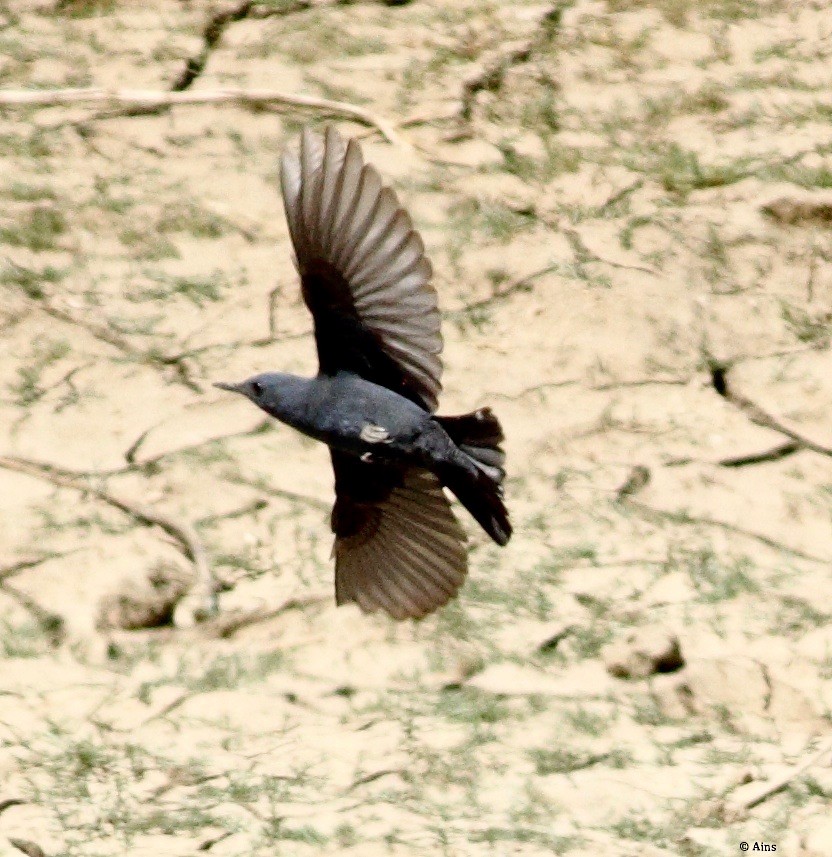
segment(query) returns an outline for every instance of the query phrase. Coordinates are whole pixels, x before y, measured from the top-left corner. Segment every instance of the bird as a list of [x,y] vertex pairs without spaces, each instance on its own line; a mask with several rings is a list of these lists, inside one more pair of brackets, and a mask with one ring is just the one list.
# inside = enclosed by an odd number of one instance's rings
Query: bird
[[346,141],[331,124],[321,133],[304,127],[297,150],[284,151],[281,162],[281,190],[303,299],[312,316],[320,371],[310,378],[278,372],[258,374],[240,383],[218,382],[215,387],[243,395],[272,417],[329,446],[336,494],[330,522],[334,538],[336,604],[355,603],[365,613],[384,612],[395,620],[422,619],[456,597],[467,575],[467,538],[443,489],[449,489],[497,545],[505,546],[513,533],[503,494],[505,471],[504,435],[500,422],[488,406],[457,416],[436,415],[441,384],[443,342],[437,296],[423,242],[397,196],[372,165],[366,163],[357,140]]

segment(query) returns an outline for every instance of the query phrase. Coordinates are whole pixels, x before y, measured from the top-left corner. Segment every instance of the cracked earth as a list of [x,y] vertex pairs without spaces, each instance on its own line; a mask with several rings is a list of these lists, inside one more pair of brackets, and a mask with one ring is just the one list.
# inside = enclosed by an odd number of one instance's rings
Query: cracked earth
[[[832,855],[832,577],[832,372],[832,144],[832,5],[820,0],[584,0],[556,5],[527,2],[148,2],[61,0],[54,5],[12,1],[0,5],[0,790],[0,855],[425,855],[737,855],[740,842],[776,845],[779,855]],[[400,625],[333,605],[328,514],[333,489],[326,451],[210,386],[270,369],[314,372],[310,322],[299,296],[278,189],[278,154],[306,122],[353,134],[408,207],[433,259],[445,330],[444,413],[490,404],[505,424],[515,539],[500,551],[471,527],[471,575],[458,600],[422,623]],[[154,103],[55,101],[57,89],[152,90]],[[218,613],[195,623],[206,610],[206,580],[219,581]],[[10,103],[21,89],[41,103]]]

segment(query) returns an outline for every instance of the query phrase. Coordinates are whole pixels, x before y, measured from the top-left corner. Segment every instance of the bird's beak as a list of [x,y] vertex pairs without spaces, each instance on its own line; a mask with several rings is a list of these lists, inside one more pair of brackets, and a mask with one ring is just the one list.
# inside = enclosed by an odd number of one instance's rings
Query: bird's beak
[[242,393],[241,384],[234,384],[222,382],[217,382],[212,385],[219,389],[232,392]]

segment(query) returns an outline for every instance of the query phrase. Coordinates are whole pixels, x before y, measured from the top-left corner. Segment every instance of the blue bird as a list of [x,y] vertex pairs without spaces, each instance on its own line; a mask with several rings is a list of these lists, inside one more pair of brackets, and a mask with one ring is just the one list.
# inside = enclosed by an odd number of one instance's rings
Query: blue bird
[[377,171],[364,161],[357,141],[347,142],[330,126],[323,135],[304,129],[298,153],[286,152],[282,158],[281,185],[303,298],[313,317],[320,372],[310,379],[277,372],[262,374],[237,384],[217,383],[216,387],[242,394],[273,417],[329,446],[335,477],[335,502],[330,522],[334,535],[336,603],[355,602],[365,613],[382,610],[395,619],[423,618],[457,595],[467,573],[466,535],[455,517],[443,488],[448,488],[496,543],[505,545],[513,532],[503,500],[504,463],[503,434],[500,423],[488,407],[461,416],[436,416],[442,366],[440,316],[423,243],[393,190],[384,185]]

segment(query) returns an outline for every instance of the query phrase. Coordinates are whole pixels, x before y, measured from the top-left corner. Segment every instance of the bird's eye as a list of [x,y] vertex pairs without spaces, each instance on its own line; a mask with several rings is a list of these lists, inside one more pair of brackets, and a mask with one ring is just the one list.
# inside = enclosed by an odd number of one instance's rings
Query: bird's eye
[[261,384],[254,380],[251,384],[251,389],[254,395],[258,397],[262,396],[263,389]]

